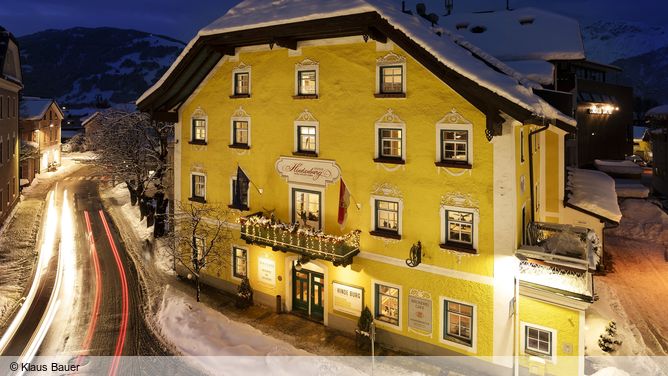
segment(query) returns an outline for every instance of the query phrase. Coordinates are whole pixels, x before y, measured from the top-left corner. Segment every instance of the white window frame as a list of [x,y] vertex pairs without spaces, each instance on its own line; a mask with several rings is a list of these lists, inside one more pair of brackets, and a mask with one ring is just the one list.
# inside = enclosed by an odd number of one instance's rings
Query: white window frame
[[204,201],[208,200],[207,199],[207,177],[205,173],[197,172],[191,172],[190,175],[190,198],[195,198],[194,193],[194,186],[193,177],[196,176],[200,176],[204,177]]
[[[528,356],[534,356],[539,357],[548,361],[553,364],[557,364],[557,336],[558,332],[556,329],[522,321],[520,321],[520,337],[521,354]],[[537,355],[526,352],[526,328],[528,327],[538,329],[545,331],[551,332],[552,336],[551,341],[551,355]],[[537,350],[536,353],[540,353]]]
[[[230,198],[229,205],[233,205],[234,199],[234,186],[235,182],[237,179],[237,175],[235,174],[230,177]],[[247,201],[246,205],[249,209],[250,207],[250,196],[251,190],[250,183],[249,183],[247,195]]]
[[[472,238],[473,242],[472,246],[474,251],[475,250],[477,254],[479,251],[478,244],[480,221],[479,210],[474,208],[470,208],[449,206],[442,205],[440,208],[441,228],[441,244],[446,244],[447,240],[448,232],[446,228],[447,221],[446,212],[451,210],[452,211],[456,211],[469,213],[473,213],[473,231]],[[460,243],[465,247],[467,243]],[[459,244],[454,242],[450,244]]]
[[[204,261],[204,265],[206,265],[205,255],[200,255],[199,249],[197,246],[196,239],[201,239],[203,245],[205,249],[203,250],[206,250],[206,238],[202,236],[196,235],[194,235],[192,241],[193,239],[194,249],[195,247],[196,256],[198,261]],[[200,269],[204,267],[200,265]]]
[[316,86],[314,95],[318,96],[320,95],[319,85],[320,81],[319,64],[311,59],[306,59],[301,62],[295,65],[294,82],[295,85],[294,90],[294,96],[305,95],[312,95],[314,94],[300,94],[299,91],[300,80],[299,79],[299,72],[304,71],[315,71]]
[[191,114],[189,128],[190,126],[190,142],[201,141],[203,140],[195,139],[195,134],[194,130],[193,121],[200,119],[204,120],[204,125],[205,135],[204,142],[208,144],[208,138],[209,134],[208,129],[208,115],[200,108],[198,108]]
[[250,116],[232,116],[230,122],[230,145],[244,145],[242,144],[234,144],[235,138],[235,122],[239,121],[248,122],[248,130],[247,135],[248,141],[247,146],[251,148],[251,139],[252,141],[251,132],[252,125]]
[[[407,74],[406,59],[402,56],[390,52],[390,53],[384,56],[377,59],[376,66],[375,94],[407,94]],[[381,67],[388,67],[391,66],[402,66],[402,93],[381,93]]]
[[459,124],[437,123],[436,126],[436,147],[435,162],[457,163],[456,161],[444,160],[442,159],[443,151],[442,141],[441,137],[442,131],[446,131],[450,130],[457,131],[467,131],[467,164],[473,166],[473,124]]
[[311,191],[316,192],[320,194],[320,226],[319,230],[325,230],[325,215],[326,211],[325,202],[325,188],[316,186],[296,184],[288,184],[288,194],[289,210],[288,214],[291,222],[293,217],[294,204],[293,200],[294,196],[292,191],[296,189],[298,190]]
[[249,275],[250,268],[249,267],[249,251],[248,247],[233,244],[231,247],[231,251],[230,268],[231,269],[230,276],[233,280],[239,281],[243,280],[235,275],[235,260],[236,256],[235,249],[241,249],[246,251],[246,277],[250,278]]
[[[252,96],[252,77],[251,66],[246,65],[241,63],[237,67],[232,70],[232,77],[231,94],[232,96],[237,95],[245,95]],[[248,94],[236,94],[236,73],[248,73],[249,84],[248,85]]]
[[397,233],[400,237],[403,233],[403,199],[395,197],[382,196],[376,195],[372,195],[370,200],[371,214],[371,226],[370,228],[374,231],[385,231],[383,230],[378,230],[376,227],[377,216],[376,203],[377,200],[394,202],[398,203],[398,228]]
[[[440,307],[439,316],[439,342],[472,353],[476,353],[477,351],[478,316],[477,309],[477,305],[472,303],[463,301],[446,296],[439,296],[439,303]],[[447,313],[447,309],[445,305],[445,301],[472,306],[471,335],[471,346],[450,340],[445,335],[446,329],[445,313]]]
[[319,155],[320,151],[320,137],[319,121],[294,121],[294,130],[293,132],[294,136],[294,140],[293,153],[300,153],[299,146],[299,127],[302,126],[315,127],[316,133],[316,142],[315,155]]
[[[403,300],[402,302],[403,295],[402,286],[395,284],[379,280],[372,279],[371,284],[372,306],[372,314],[374,318],[374,323],[383,327],[389,328],[401,331],[403,327]],[[377,298],[376,289],[376,285],[383,285],[389,287],[398,289],[398,306],[399,310],[398,315],[398,325],[393,324],[385,321],[379,320],[375,318],[376,314],[376,303]]]
[[401,145],[402,151],[400,160],[406,162],[406,156],[407,152],[406,147],[406,127],[405,123],[387,123],[377,122],[374,129],[375,131],[374,139],[375,143],[374,148],[374,159],[390,158],[388,157],[381,157],[380,150],[381,147],[380,142],[380,129],[400,129],[402,133]]

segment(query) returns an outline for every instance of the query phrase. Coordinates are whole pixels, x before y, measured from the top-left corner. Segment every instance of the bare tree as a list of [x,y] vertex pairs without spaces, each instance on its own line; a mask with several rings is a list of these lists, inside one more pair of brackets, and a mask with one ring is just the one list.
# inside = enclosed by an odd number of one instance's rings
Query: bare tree
[[39,159],[39,150],[37,142],[27,141],[21,141],[20,147],[20,151],[19,160],[21,162],[31,159]]
[[168,250],[175,263],[187,269],[189,278],[193,278],[196,285],[196,300],[200,302],[200,280],[202,270],[211,265],[215,265],[222,269],[226,268],[232,236],[229,223],[232,217],[230,211],[226,206],[214,203],[195,203],[191,202],[185,203],[177,201],[175,207],[174,214],[169,222],[171,230],[167,234]]
[[[164,181],[171,168],[168,159],[169,142],[173,137],[173,123],[159,122],[152,120],[148,114],[116,109],[109,109],[100,114],[98,126],[94,128],[88,141],[93,149],[97,151],[97,157],[93,162],[118,178],[125,182],[130,193],[132,206],[139,202],[142,215],[155,215],[154,237],[163,236],[167,205],[165,197],[166,186]],[[147,200],[146,191],[150,184],[155,190],[155,205],[144,205]]]

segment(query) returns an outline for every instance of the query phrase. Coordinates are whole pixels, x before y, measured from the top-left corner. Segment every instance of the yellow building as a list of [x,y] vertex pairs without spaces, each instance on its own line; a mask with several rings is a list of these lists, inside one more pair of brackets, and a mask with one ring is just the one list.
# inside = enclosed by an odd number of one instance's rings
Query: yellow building
[[[473,356],[506,370],[528,368],[534,372],[570,375],[584,373],[584,311],[592,297],[590,263],[593,234],[586,229],[551,225],[542,222],[563,223],[568,209],[564,207],[564,135],[574,130],[574,121],[558,112],[518,81],[509,68],[459,44],[425,20],[374,2],[322,2],[292,10],[290,0],[274,5],[252,0],[243,2],[198,34],[159,82],[138,100],[138,106],[158,120],[176,122],[174,193],[176,200],[229,204],[238,219],[230,224],[235,235],[227,263],[207,266],[204,282],[234,292],[242,277],[248,276],[257,301],[352,333],[363,306],[371,308],[381,343],[420,354]],[[546,247],[550,238],[574,234],[582,249],[579,255]]]

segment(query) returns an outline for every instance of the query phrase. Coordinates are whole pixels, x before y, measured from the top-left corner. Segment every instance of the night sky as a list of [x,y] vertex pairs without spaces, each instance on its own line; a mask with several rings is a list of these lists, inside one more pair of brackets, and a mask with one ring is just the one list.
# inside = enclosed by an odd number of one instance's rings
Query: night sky
[[[89,27],[98,27],[105,26],[135,29],[169,36],[188,42],[198,30],[222,15],[239,1],[237,0],[89,0],[1,0],[0,11],[0,24],[18,36],[24,35],[47,29],[64,29],[78,26]],[[667,26],[668,2],[658,0],[510,0],[510,7],[535,6],[552,10],[577,18],[582,21],[595,20],[620,20],[640,22],[657,25]],[[504,9],[506,0],[455,0],[454,5],[454,12],[464,12],[497,9]],[[444,1],[440,0],[426,0],[430,12],[442,13]],[[406,2],[411,5],[419,1],[410,0]],[[335,0],[316,0],[320,1],[337,1]],[[395,1],[400,7],[400,0]]]

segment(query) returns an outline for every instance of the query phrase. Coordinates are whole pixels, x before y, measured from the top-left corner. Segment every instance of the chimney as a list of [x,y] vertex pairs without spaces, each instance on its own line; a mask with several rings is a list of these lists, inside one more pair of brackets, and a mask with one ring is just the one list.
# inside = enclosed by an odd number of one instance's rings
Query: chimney
[[453,4],[453,0],[445,0],[445,5],[446,13],[445,15],[447,16],[452,14]]
[[423,3],[417,3],[416,6],[416,11],[418,15],[427,20],[431,23],[432,27],[434,26],[438,23],[439,17],[435,13],[431,13],[427,14],[426,11],[427,13],[426,5]]

